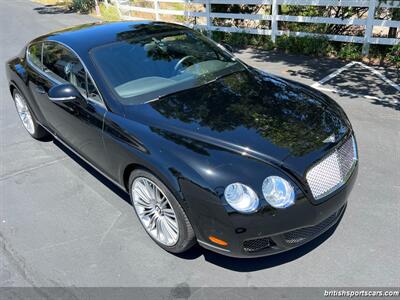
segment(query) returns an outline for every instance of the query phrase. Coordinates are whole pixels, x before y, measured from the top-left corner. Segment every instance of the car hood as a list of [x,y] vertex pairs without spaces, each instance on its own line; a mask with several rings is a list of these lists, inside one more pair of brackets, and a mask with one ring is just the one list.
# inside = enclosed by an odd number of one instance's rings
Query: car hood
[[253,70],[240,72],[232,74],[210,83],[161,98],[145,105],[129,106],[126,111],[127,117],[147,123],[151,126],[193,138],[245,154],[268,160],[287,164],[297,168],[298,173],[303,173],[309,164],[316,160],[332,147],[346,134],[350,127],[346,117],[342,110],[334,101],[323,95],[302,85]]

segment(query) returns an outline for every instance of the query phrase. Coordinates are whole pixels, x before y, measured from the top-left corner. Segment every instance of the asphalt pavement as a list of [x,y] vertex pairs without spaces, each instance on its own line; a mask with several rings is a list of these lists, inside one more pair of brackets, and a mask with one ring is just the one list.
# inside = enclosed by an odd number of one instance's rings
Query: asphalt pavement
[[[15,110],[5,77],[4,68],[0,71],[0,164],[0,286],[158,286],[187,291],[190,287],[319,286],[400,286],[400,118],[399,91],[377,75],[355,65],[321,86],[348,93],[328,93],[342,105],[353,124],[359,144],[360,162],[358,180],[349,198],[347,210],[338,226],[313,242],[289,252],[269,257],[254,259],[234,259],[215,254],[197,246],[186,254],[177,256],[163,251],[145,233],[127,202],[127,196],[99,174],[55,142],[39,142],[31,138],[22,126]],[[95,21],[94,18],[43,7],[29,1],[18,0],[12,1],[0,0],[0,64],[4,66],[5,61],[18,53],[27,42],[39,35],[68,26]],[[238,56],[250,64],[270,72],[311,85],[348,63],[337,60],[294,56],[248,49],[238,51]],[[376,68],[388,79],[398,85],[394,71],[389,68]],[[371,97],[354,96],[354,94],[366,95]]]

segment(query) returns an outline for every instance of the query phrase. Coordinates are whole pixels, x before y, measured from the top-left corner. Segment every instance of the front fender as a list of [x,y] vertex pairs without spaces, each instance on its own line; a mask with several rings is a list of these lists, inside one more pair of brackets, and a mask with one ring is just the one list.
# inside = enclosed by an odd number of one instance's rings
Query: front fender
[[[42,124],[46,124],[45,119],[39,108],[29,87],[29,69],[26,64],[26,61],[21,57],[16,57],[6,62],[6,76],[8,80],[9,89],[11,94],[14,88],[18,89],[20,93],[24,96],[27,101],[30,108],[36,120]],[[21,52],[24,53],[24,51]]]
[[[197,234],[200,227],[204,227],[203,222],[211,223],[226,222],[232,218],[217,218],[218,215],[236,214],[224,200],[223,193],[226,186],[233,182],[241,182],[253,188],[261,200],[262,196],[262,182],[267,176],[274,175],[281,176],[293,182],[291,177],[278,168],[256,159],[242,154],[198,140],[162,129],[130,120],[112,113],[107,113],[104,124],[104,143],[110,159],[110,167],[108,171],[122,186],[126,182],[127,170],[130,166],[147,169],[160,179],[171,191],[185,210]],[[261,201],[260,210],[271,209],[265,202]],[[221,228],[220,225],[213,228]],[[296,190],[301,193],[300,189]]]

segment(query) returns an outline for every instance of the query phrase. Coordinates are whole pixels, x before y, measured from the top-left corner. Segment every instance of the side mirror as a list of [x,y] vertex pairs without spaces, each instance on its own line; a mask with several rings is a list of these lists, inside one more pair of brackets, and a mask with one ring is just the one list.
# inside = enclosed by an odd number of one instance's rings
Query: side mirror
[[53,87],[48,91],[48,95],[50,100],[56,102],[77,101],[81,102],[83,101],[83,97],[76,87],[71,84],[66,83],[68,84],[63,84],[57,85]]
[[234,51],[232,46],[226,43],[221,43],[223,47],[227,49],[229,52],[233,53],[233,51]]

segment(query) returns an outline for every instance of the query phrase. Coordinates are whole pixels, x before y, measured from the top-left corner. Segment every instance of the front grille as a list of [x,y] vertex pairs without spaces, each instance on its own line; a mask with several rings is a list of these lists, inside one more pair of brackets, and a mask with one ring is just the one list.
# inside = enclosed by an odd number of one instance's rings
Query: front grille
[[270,247],[274,244],[270,238],[265,237],[263,238],[248,240],[244,241],[243,244],[243,250],[246,252],[256,252]]
[[310,188],[314,198],[318,200],[333,192],[345,183],[352,172],[357,160],[357,151],[354,137],[351,137],[343,144],[333,152],[309,170],[306,175],[306,179]]
[[288,232],[283,234],[284,240],[285,238],[286,243],[291,244],[296,244],[305,242],[317,236],[322,232],[332,225],[340,214],[342,210],[342,209],[332,215],[318,224],[313,226],[302,228]]

